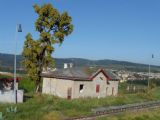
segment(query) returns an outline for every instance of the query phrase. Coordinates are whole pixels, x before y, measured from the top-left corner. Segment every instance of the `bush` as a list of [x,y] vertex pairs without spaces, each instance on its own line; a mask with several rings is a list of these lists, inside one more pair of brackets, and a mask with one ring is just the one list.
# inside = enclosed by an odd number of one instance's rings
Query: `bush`
[[32,80],[28,78],[30,77],[24,76],[23,76],[19,82],[19,89],[23,89],[25,93],[26,92],[30,92],[28,93],[33,92],[35,91],[35,86],[34,81],[30,81]]

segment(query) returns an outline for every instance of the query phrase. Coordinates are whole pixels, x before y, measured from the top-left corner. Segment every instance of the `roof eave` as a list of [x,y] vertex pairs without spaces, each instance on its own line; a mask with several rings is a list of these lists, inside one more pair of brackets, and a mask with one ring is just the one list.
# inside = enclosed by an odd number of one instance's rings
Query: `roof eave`
[[42,77],[51,78],[63,79],[67,80],[80,81],[91,81],[91,79],[90,78],[86,78],[76,77],[62,76],[54,76],[42,75]]

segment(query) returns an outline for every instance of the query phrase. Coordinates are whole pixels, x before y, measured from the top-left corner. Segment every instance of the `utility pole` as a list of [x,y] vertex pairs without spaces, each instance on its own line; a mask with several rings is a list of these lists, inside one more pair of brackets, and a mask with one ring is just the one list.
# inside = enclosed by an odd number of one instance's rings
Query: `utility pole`
[[148,74],[148,89],[149,91],[150,81],[150,65],[149,63]]
[[16,74],[16,70],[17,62],[16,58],[17,50],[17,34],[18,32],[22,32],[21,24],[17,24],[16,28],[15,37],[15,48],[14,61],[14,99],[16,104],[17,102],[17,92],[16,79],[17,79]]
[[[151,67],[150,69],[150,64],[149,62],[148,74],[148,89],[149,91],[150,83],[150,75],[151,69],[150,71]],[[154,57],[153,53],[151,58],[153,59]]]

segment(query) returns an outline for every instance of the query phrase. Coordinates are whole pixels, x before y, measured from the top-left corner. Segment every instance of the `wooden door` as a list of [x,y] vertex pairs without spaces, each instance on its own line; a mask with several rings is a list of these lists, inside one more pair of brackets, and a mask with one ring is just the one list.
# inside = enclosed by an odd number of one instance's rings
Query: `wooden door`
[[67,99],[71,99],[72,93],[72,88],[68,88],[67,97]]

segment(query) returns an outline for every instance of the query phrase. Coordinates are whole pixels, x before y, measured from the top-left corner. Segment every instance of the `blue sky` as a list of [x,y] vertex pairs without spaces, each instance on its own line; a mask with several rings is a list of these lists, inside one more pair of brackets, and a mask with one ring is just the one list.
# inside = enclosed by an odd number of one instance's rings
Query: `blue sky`
[[[64,58],[74,57],[78,58],[97,59],[109,59],[120,60],[151,64],[160,65],[160,1],[158,0],[24,0],[1,0],[0,3],[0,44],[0,53],[14,53],[15,45],[15,28],[17,23],[21,23],[23,28],[23,32],[18,34],[18,43],[17,52],[19,55],[22,51],[23,43],[25,39],[25,35],[29,32],[33,35],[34,38],[38,38],[38,35],[34,28],[34,23],[37,17],[34,11],[32,6],[36,3],[40,5],[44,3],[50,3],[61,12],[68,11],[69,15],[72,16],[74,26],[74,30],[72,34],[65,39],[64,43],[60,46],[56,45],[55,54],[54,52],[53,57]],[[155,58],[151,60],[151,54],[154,54]]]

